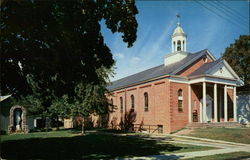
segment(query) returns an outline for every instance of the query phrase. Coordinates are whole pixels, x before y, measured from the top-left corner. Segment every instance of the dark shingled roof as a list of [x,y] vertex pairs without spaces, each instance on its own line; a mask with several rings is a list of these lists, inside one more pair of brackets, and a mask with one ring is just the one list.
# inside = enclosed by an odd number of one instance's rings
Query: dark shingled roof
[[199,75],[206,74],[207,71],[211,68],[218,64],[222,61],[222,59],[218,59],[218,60],[208,63],[207,63],[203,65],[198,69],[187,76],[194,76]]
[[111,83],[107,88],[108,90],[113,91],[124,87],[130,85],[155,78],[166,75],[173,75],[177,74],[175,72],[180,70],[183,66],[187,66],[195,61],[204,55],[205,55],[207,50],[203,50],[195,53],[189,53],[187,57],[186,57],[180,61],[166,66],[163,64],[149,69],[132,75],[112,82]]

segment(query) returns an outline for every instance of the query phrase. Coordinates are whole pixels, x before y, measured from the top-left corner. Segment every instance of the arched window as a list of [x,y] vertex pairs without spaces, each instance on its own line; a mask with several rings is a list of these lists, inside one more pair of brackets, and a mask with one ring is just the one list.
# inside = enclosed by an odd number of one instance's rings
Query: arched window
[[196,104],[196,100],[194,100],[194,110],[197,110]]
[[113,100],[112,97],[110,101],[111,105],[111,110],[113,113],[114,109]]
[[178,40],[177,45],[177,51],[181,51],[181,42],[182,41]]
[[203,58],[204,63],[207,63],[207,57],[206,56],[204,57]]
[[134,95],[131,95],[131,111],[134,112],[134,107],[135,109],[134,102]]
[[178,92],[178,112],[183,112],[183,94],[182,89],[179,89]]
[[124,98],[120,97],[120,111],[122,114],[123,110],[123,99]]
[[147,112],[148,110],[148,93],[146,91],[144,94],[144,111]]

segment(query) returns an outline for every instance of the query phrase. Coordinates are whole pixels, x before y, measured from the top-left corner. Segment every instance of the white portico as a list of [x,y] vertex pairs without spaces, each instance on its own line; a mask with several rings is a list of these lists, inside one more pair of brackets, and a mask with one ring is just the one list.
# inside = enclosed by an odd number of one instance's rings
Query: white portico
[[[216,61],[203,66],[188,77],[189,89],[189,101],[188,105],[189,115],[189,122],[196,122],[193,117],[193,112],[198,112],[198,122],[202,123],[206,123],[229,122],[237,122],[237,118],[236,87],[240,84],[239,78],[235,72],[231,68],[226,61],[220,59]],[[199,103],[194,104],[194,101],[197,101],[198,99]],[[202,71],[204,72],[201,75],[200,72]]]

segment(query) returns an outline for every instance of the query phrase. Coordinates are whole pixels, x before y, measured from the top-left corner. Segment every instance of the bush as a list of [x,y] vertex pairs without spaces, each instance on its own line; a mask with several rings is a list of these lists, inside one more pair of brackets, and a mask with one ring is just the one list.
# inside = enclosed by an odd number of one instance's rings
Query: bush
[[6,131],[2,130],[0,130],[0,135],[6,135]]

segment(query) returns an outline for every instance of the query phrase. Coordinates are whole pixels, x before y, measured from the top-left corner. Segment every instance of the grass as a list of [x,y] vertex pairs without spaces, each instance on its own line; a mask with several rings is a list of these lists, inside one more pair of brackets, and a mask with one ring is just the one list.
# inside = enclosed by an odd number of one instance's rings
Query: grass
[[191,160],[216,160],[214,159],[219,160],[236,160],[250,158],[250,153],[248,152],[232,152],[234,153],[220,154],[210,156],[200,157],[199,157],[188,159]]
[[211,139],[228,141],[233,142],[243,143],[250,144],[250,128],[206,128],[202,129],[196,129],[190,133],[189,132],[189,136],[199,137],[202,138],[206,138]]
[[1,137],[0,141],[2,142],[12,140],[19,140],[35,138],[47,138],[64,137],[70,137],[75,136],[74,132],[69,130],[62,130],[60,131],[41,132],[35,132],[27,134],[19,134],[5,135],[1,135]]
[[131,135],[127,136],[116,134],[101,132],[92,132],[85,135],[79,135],[79,132],[68,130],[64,130],[60,131],[40,132],[25,134],[6,135],[1,136],[1,157],[5,159],[75,159],[111,159],[119,157],[129,157],[151,155],[158,155],[164,153],[172,153],[192,151],[212,149],[211,147],[204,147],[180,144],[173,144],[155,139],[146,139],[136,135]]

